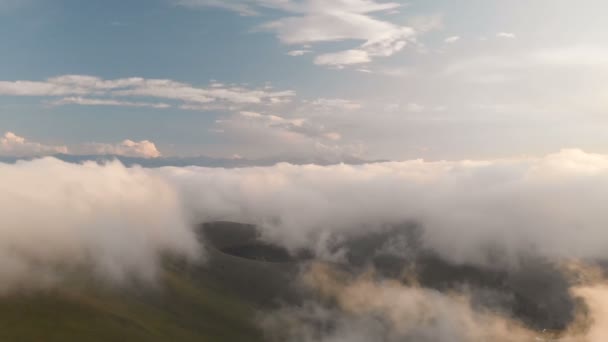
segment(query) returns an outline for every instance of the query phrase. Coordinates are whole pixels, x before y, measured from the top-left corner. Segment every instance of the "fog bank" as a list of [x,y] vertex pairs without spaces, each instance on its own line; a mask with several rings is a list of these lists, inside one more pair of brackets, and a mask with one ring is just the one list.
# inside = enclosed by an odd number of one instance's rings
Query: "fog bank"
[[200,249],[190,227],[184,219],[183,209],[175,189],[164,180],[141,168],[127,168],[116,162],[100,165],[91,162],[80,165],[61,162],[51,157],[12,165],[0,164],[0,282],[0,293],[8,290],[38,288],[54,284],[69,272],[83,268],[91,271],[103,280],[117,284],[133,279],[148,281],[155,279],[159,258],[166,252],[195,259],[200,255]]
[[[532,254],[555,260],[572,258],[595,259],[608,257],[608,231],[605,227],[608,217],[604,204],[608,189],[608,156],[588,153],[578,150],[564,150],[558,153],[537,158],[527,157],[500,160],[427,162],[420,160],[374,164],[325,166],[280,164],[275,166],[233,169],[185,168],[163,168],[158,171],[172,183],[184,199],[189,220],[195,222],[227,220],[257,224],[262,227],[265,238],[295,250],[299,248],[309,248],[328,258],[339,258],[339,253],[331,248],[347,237],[372,231],[380,231],[391,225],[413,222],[422,228],[422,243],[448,260],[458,263],[495,264],[498,259],[508,265],[516,265],[522,255]],[[408,246],[396,246],[403,250]]]

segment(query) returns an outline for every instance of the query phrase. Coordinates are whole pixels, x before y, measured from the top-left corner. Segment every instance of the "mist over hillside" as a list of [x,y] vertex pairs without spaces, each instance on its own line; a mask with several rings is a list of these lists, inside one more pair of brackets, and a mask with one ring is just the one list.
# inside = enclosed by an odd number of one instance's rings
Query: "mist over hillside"
[[[56,307],[74,307],[57,316],[68,319],[77,308],[105,318],[111,311],[124,322],[121,329],[131,330],[136,323],[160,336],[171,336],[174,325],[186,319],[194,325],[180,329],[201,337],[220,327],[197,330],[200,324],[224,315],[228,337],[232,318],[257,333],[260,339],[282,341],[520,341],[557,337],[564,341],[601,341],[605,295],[604,264],[608,239],[604,226],[607,218],[600,201],[608,190],[608,157],[576,150],[566,150],[543,157],[480,161],[430,162],[419,160],[373,164],[328,166],[279,164],[275,166],[228,169],[192,167],[141,168],[124,166],[119,162],[73,164],[49,158],[0,165],[1,188],[0,209],[4,222],[0,229],[1,297],[8,322],[19,315],[35,322]],[[119,304],[124,295],[137,301],[137,308],[97,306],[96,301]],[[35,336],[11,328],[6,337]],[[100,326],[117,322],[103,318]],[[233,303],[225,308],[214,301]],[[191,302],[183,296],[200,298]]]

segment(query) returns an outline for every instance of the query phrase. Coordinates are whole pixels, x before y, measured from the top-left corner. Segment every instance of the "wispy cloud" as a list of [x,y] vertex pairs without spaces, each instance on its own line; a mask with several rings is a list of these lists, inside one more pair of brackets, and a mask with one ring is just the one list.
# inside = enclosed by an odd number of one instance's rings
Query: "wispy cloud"
[[271,8],[284,14],[281,18],[259,25],[260,29],[275,33],[280,41],[288,45],[343,41],[349,40],[361,42],[358,46],[344,50],[330,52],[319,55],[315,58],[315,64],[333,67],[367,63],[371,62],[375,57],[388,57],[402,50],[409,41],[413,40],[415,33],[414,29],[404,26],[376,17],[374,13],[395,11],[402,5],[394,2],[378,2],[374,0],[329,0],[325,1],[313,0],[298,1],[264,0],[253,0],[232,2],[228,5],[223,2],[212,0],[180,0],[177,4],[190,7],[216,7],[231,10],[241,14],[255,14],[260,8]]
[[444,40],[444,42],[450,44],[458,42],[461,38],[460,36],[450,36]]
[[257,89],[236,85],[228,85],[213,83],[206,87],[198,87],[184,83],[166,79],[148,79],[137,77],[108,80],[93,76],[83,75],[65,75],[41,81],[18,80],[14,81],[0,81],[0,95],[18,96],[63,97],[51,103],[57,105],[70,104],[166,108],[172,105],[166,103],[118,100],[115,98],[139,98],[171,100],[179,104],[192,106],[204,104],[213,104],[217,106],[243,105],[248,104],[267,105],[289,101],[296,94],[292,91],[275,91],[267,87]]
[[516,38],[516,36],[514,33],[506,32],[500,32],[495,35],[499,38],[514,39]]
[[66,97],[54,101],[50,103],[53,105],[67,105],[71,104],[93,106],[114,106],[137,107],[144,107],[160,109],[169,108],[171,105],[164,103],[134,102],[128,101],[120,101],[109,99],[102,99],[79,97]]
[[286,54],[293,57],[302,56],[304,55],[313,52],[310,50],[291,50]]

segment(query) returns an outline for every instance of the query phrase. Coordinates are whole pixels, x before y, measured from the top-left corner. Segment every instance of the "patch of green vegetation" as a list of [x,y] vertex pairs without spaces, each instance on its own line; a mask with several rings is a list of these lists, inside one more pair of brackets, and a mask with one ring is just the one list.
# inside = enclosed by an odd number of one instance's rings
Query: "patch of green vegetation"
[[167,264],[158,288],[107,289],[90,281],[83,281],[69,286],[42,292],[6,296],[0,297],[0,341],[22,342],[33,341],[80,341],[164,341],[263,341],[263,336],[254,323],[255,305],[225,288],[212,274],[199,270],[193,273],[176,264]]

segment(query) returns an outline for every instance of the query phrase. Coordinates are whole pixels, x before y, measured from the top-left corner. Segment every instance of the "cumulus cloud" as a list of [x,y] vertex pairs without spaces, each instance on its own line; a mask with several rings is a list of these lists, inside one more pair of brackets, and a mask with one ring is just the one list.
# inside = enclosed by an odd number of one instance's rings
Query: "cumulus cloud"
[[183,106],[194,106],[213,105],[217,108],[227,108],[231,106],[248,105],[268,105],[287,101],[296,94],[291,91],[274,91],[269,88],[252,89],[236,85],[228,85],[213,83],[206,87],[198,87],[188,84],[166,79],[148,79],[136,77],[107,80],[98,77],[86,75],[64,75],[41,81],[0,81],[0,95],[47,97],[61,97],[51,103],[57,105],[71,104],[88,105],[102,105],[165,108],[171,106],[167,103],[116,100],[116,98],[142,98],[161,99],[174,101]]
[[107,155],[116,155],[129,157],[152,158],[156,158],[161,156],[160,152],[156,147],[154,143],[148,140],[143,140],[138,142],[127,139],[117,144],[91,143],[86,144],[80,149],[80,153],[84,154]]
[[13,164],[0,164],[0,215],[3,221],[0,227],[0,292],[22,289],[31,289],[58,284],[71,272],[81,270],[90,271],[101,279],[113,284],[121,284],[134,279],[154,282],[160,258],[167,253],[179,255],[195,260],[201,256],[199,246],[182,209],[179,197],[174,188],[165,180],[141,168],[127,168],[116,162],[101,165],[91,162],[80,165],[66,163],[51,158]]
[[86,155],[115,155],[128,157],[151,158],[161,157],[161,153],[157,148],[155,144],[149,140],[135,141],[128,139],[116,144],[106,143],[96,143],[94,142],[74,145],[69,148],[63,145],[59,146],[50,145],[46,145],[36,142],[32,142],[11,132],[7,132],[0,140],[0,155],[14,157],[28,157],[45,156],[57,154]]
[[45,145],[37,142],[30,142],[25,138],[17,135],[12,132],[6,132],[0,139],[0,155],[9,156],[15,156],[19,157],[26,156],[39,156],[50,155],[58,153],[67,153],[68,150],[66,146]]

